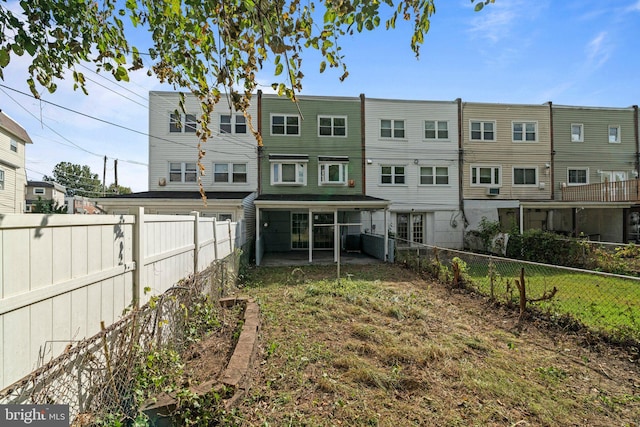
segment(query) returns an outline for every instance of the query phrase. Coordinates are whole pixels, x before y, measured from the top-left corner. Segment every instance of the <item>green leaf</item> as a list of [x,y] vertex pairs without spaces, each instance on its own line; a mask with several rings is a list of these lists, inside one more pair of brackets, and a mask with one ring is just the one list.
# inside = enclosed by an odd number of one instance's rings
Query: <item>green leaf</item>
[[480,2],[481,3],[476,4],[475,9],[474,7],[475,12],[478,12],[482,10],[484,6],[484,3]]
[[278,63],[276,66],[275,73],[276,76],[280,75],[283,71],[284,67],[282,63]]
[[9,52],[6,49],[2,48],[4,49],[0,49],[0,68],[4,68],[5,67],[9,64],[10,60],[10,56]]
[[320,64],[320,73],[323,73],[325,71],[326,67],[326,62],[324,61],[323,60]]

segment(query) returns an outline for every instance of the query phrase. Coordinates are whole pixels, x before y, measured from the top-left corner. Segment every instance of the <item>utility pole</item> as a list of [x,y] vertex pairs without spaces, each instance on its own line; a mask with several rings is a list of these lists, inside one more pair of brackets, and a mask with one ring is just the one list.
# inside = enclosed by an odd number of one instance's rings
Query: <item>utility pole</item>
[[115,190],[116,194],[119,194],[118,177],[118,169],[117,171],[118,163],[118,159],[115,159],[114,162],[114,172],[115,186]]
[[104,198],[106,191],[106,173],[107,161],[107,157],[105,154],[104,158],[103,173],[103,189],[102,194]]

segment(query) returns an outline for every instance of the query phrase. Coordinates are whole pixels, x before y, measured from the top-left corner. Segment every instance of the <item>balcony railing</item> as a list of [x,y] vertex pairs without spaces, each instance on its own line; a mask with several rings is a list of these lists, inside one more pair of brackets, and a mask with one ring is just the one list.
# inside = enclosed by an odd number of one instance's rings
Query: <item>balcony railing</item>
[[570,186],[563,186],[561,189],[563,201],[606,202],[640,202],[640,179],[624,181],[608,182],[594,184]]

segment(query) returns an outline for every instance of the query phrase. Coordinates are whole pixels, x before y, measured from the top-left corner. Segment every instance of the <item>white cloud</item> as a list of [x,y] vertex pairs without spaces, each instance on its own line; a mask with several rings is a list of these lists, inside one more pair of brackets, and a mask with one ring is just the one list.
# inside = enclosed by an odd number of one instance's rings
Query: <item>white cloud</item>
[[612,46],[609,40],[608,34],[606,31],[602,31],[589,41],[585,49],[587,54],[588,61],[588,65],[597,68],[603,65],[609,58],[611,54]]

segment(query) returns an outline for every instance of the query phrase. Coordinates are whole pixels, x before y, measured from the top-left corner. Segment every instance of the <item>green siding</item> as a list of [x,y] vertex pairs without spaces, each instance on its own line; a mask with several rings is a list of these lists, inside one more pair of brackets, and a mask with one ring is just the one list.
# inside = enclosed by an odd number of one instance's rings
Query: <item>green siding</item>
[[[634,108],[620,109],[567,107],[553,106],[554,162],[554,177],[556,200],[561,198],[561,184],[567,182],[567,168],[589,167],[589,183],[601,183],[601,177],[597,170],[610,171],[623,171],[627,173],[629,179],[633,179],[631,172],[636,169],[635,159],[637,150],[635,138]],[[583,142],[571,142],[571,128],[571,124],[583,124]],[[608,130],[610,124],[620,126],[620,143],[608,143]]]
[[[262,194],[363,194],[363,187],[361,141],[361,104],[359,98],[330,98],[300,97],[298,105],[285,98],[263,95],[262,100],[262,123],[263,148],[261,158],[261,174]],[[305,154],[309,156],[307,167],[307,186],[271,186],[269,154]],[[318,186],[318,156],[349,156],[348,179],[354,181],[354,187],[329,185]],[[347,137],[318,137],[318,115],[323,116],[347,116]],[[271,114],[300,115],[300,136],[271,135]]]

